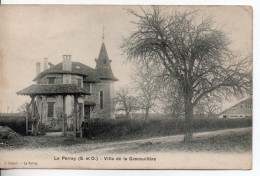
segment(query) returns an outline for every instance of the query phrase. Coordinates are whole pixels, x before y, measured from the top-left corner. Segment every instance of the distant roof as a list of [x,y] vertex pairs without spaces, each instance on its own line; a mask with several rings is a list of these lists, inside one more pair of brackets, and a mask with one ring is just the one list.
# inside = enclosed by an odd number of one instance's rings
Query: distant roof
[[62,62],[58,64],[53,66],[42,72],[35,78],[34,79],[33,81],[38,80],[36,79],[41,78],[48,74],[53,73],[53,74],[58,73],[68,73],[82,75],[86,76],[84,80],[84,81],[91,82],[99,82],[100,80],[100,76],[95,69],[94,69],[79,62],[72,62],[72,71],[70,72],[67,71],[63,71],[63,67]]
[[225,110],[220,113],[219,114],[219,115],[224,113],[229,110],[238,105],[246,102],[252,102],[252,98],[248,98],[236,104]]
[[68,84],[52,85],[48,85],[34,84],[22,90],[17,92],[18,95],[90,95],[90,92],[74,84]]

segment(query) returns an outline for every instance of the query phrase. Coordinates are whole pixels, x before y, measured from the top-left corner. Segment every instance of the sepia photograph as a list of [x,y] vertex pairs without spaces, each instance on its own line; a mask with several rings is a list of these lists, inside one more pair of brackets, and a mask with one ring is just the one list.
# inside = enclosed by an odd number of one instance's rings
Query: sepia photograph
[[0,5],[0,169],[23,168],[88,169],[234,169],[245,170],[252,169],[253,82],[253,9],[249,6],[152,5]]

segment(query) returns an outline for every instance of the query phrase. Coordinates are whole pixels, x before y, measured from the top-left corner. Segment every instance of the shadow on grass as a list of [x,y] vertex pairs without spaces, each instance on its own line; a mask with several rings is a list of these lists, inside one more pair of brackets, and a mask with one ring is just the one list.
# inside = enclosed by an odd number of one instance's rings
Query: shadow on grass
[[163,142],[153,142],[155,143],[150,142],[142,143],[128,144],[128,146],[124,145],[119,146],[115,147],[108,152],[115,153],[131,153],[154,152],[176,152],[180,151],[187,152],[214,152],[219,153],[219,152],[237,153],[250,152],[252,149],[252,130],[248,130],[246,131],[236,132],[232,132],[224,134],[219,135],[209,136],[194,137],[193,141],[189,142],[171,142],[167,141]]

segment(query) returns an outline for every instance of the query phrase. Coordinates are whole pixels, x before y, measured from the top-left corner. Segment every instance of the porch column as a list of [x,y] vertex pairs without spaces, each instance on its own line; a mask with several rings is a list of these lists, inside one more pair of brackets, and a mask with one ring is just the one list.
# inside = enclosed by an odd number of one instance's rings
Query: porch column
[[[32,134],[35,134],[35,128],[36,130],[35,126],[35,122],[34,121],[36,120],[35,113],[36,115],[35,110],[35,101],[34,103],[35,99],[35,96],[31,96],[32,111]],[[37,132],[36,133],[37,135]]]
[[73,136],[76,137],[77,129],[77,110],[78,100],[78,96],[76,95],[74,95],[74,108],[73,123]]
[[63,110],[62,117],[63,115],[62,121],[63,119],[62,128],[62,135],[66,137],[67,135],[67,121],[66,106],[66,95],[61,96],[63,97]]
[[29,122],[28,124],[29,118],[29,112],[30,104],[28,105],[26,105],[26,135],[28,135],[28,126]]
[[79,129],[78,127],[80,134],[80,138],[84,137],[83,136],[82,129],[81,125],[82,125],[83,118],[83,114],[84,104],[82,104],[82,107],[81,105],[79,112],[80,110],[80,114],[81,116],[79,118],[79,125],[78,123]]

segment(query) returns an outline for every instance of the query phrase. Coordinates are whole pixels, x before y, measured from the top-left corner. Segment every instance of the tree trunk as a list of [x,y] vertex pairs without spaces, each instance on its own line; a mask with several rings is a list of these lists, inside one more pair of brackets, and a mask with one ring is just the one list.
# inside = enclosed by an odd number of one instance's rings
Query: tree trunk
[[151,101],[151,96],[148,100],[147,104],[146,105],[145,111],[146,111],[145,115],[145,119],[146,121],[149,117],[149,113]]
[[145,113],[145,120],[148,120],[149,116],[149,108],[146,108]]
[[193,106],[191,102],[191,96],[186,96],[185,99],[185,115],[186,125],[186,129],[184,139],[185,142],[189,142],[192,141],[193,135],[193,129],[192,131],[193,122],[192,124],[193,118]]
[[126,118],[129,119],[130,118],[129,115],[130,117],[130,112],[126,111]]

